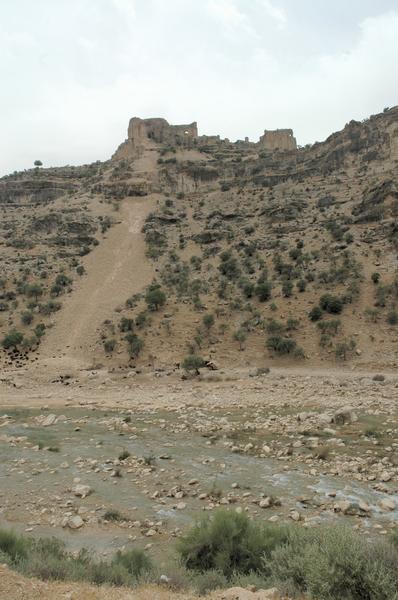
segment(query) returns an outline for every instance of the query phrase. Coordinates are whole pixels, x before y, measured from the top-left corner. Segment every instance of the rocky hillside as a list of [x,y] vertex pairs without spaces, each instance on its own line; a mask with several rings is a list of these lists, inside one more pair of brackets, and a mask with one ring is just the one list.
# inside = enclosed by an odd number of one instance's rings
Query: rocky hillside
[[[290,129],[265,133],[256,144],[247,140],[231,143],[218,137],[198,136],[196,124],[172,126],[162,119],[131,120],[128,137],[109,162],[73,168],[29,170],[0,179],[2,273],[0,277],[0,330],[3,340],[3,360],[19,363],[25,358],[38,359],[46,337],[63,312],[63,305],[79,286],[83,297],[88,264],[92,270],[101,247],[106,251],[107,229],[122,226],[123,209],[131,203],[141,203],[145,214],[141,237],[146,243],[146,258],[133,256],[122,281],[111,280],[115,289],[123,284],[123,302],[118,295],[106,319],[91,324],[96,337],[85,350],[92,362],[121,367],[142,366],[169,368],[183,363],[191,372],[205,362],[208,366],[289,364],[327,365],[346,360],[363,369],[374,365],[392,368],[398,365],[398,288],[397,265],[398,235],[398,106],[361,122],[353,121],[323,142],[297,149]],[[143,267],[152,274],[153,283],[137,290],[135,283]],[[99,289],[105,279],[103,269],[98,276]]]

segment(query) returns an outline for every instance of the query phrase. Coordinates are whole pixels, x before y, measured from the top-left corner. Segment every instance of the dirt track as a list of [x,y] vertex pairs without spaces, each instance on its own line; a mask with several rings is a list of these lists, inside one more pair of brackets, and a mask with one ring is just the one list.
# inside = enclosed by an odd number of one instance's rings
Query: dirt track
[[109,317],[117,306],[124,303],[129,296],[141,291],[151,282],[154,270],[145,256],[145,242],[141,233],[141,228],[146,216],[150,212],[155,200],[149,196],[143,200],[126,200],[122,203],[117,217],[121,222],[111,228],[107,238],[83,261],[87,274],[78,282],[73,291],[64,301],[61,311],[54,316],[54,325],[47,333],[40,348],[40,360],[46,362],[62,359],[63,368],[76,365],[82,366],[89,364],[95,348],[99,341],[98,330],[105,319]]

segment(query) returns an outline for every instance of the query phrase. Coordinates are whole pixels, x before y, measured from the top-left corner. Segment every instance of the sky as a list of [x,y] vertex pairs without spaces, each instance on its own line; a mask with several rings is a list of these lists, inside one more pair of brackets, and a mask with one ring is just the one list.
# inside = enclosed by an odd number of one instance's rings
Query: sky
[[0,175],[31,167],[37,158],[47,166],[88,163],[108,159],[126,136],[130,117],[163,117],[173,124],[198,122],[199,134],[219,134],[232,140],[248,138],[256,142],[265,129],[292,128],[300,145],[321,141],[352,119],[360,120],[398,103],[398,0],[0,0]]

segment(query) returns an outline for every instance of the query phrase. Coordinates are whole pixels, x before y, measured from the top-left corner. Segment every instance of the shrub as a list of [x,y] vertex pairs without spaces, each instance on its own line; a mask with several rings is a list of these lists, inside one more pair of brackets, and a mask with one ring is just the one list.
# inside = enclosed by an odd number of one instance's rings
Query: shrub
[[104,341],[104,349],[106,353],[112,353],[114,350],[116,346],[116,340],[114,339],[108,339]]
[[203,367],[205,365],[205,361],[200,357],[196,355],[192,354],[191,354],[184,359],[181,366],[187,372],[194,372],[199,375],[199,369]]
[[330,294],[324,294],[320,299],[319,303],[321,308],[327,312],[331,314],[340,314],[343,309],[343,303],[341,299],[337,297]]
[[374,284],[378,284],[380,280],[381,276],[380,273],[376,272],[373,272],[371,276],[371,279]]
[[21,318],[21,322],[25,325],[29,325],[32,323],[34,316],[32,312],[30,311],[26,311],[22,313]]
[[323,313],[322,309],[318,306],[314,306],[309,313],[309,315],[308,315],[311,321],[317,321],[321,319],[323,315]]
[[322,333],[331,333],[336,334],[338,331],[341,325],[341,321],[338,319],[331,319],[333,320],[326,321],[322,321],[317,324],[318,328],[320,329]]
[[302,293],[306,290],[306,286],[307,284],[306,280],[302,279],[297,282],[297,288],[300,293]]
[[138,357],[142,350],[144,346],[144,341],[138,335],[134,334],[128,334],[125,339],[128,343],[128,351],[130,356],[136,358]]
[[32,297],[37,301],[39,297],[43,295],[43,290],[42,286],[39,285],[41,284],[30,284],[32,285],[27,285],[25,288],[25,293],[27,297]]
[[206,330],[210,330],[213,325],[214,325],[215,319],[213,314],[209,313],[209,314],[204,315],[202,320],[203,324],[206,329]]
[[398,324],[398,314],[395,310],[388,313],[387,320],[388,324],[394,326]]
[[125,568],[128,573],[137,579],[144,574],[150,572],[152,568],[152,563],[148,556],[141,550],[135,549],[127,551],[118,551],[112,562],[112,564],[120,565]]
[[336,527],[327,527],[308,529],[298,528],[290,528],[286,543],[275,549],[272,555],[271,574],[277,586],[283,588],[289,587],[292,595],[305,594],[318,600],[389,600],[397,597],[398,581],[398,554],[390,543],[370,542],[348,528]]
[[160,285],[156,284],[150,287],[146,293],[145,300],[150,310],[157,311],[162,306],[166,303],[166,294],[162,291]]
[[256,294],[260,302],[264,302],[268,301],[271,297],[272,292],[272,288],[271,283],[267,281],[263,281],[256,286],[255,291]]
[[128,332],[133,331],[134,325],[134,319],[130,319],[125,317],[123,317],[120,322],[119,327],[120,331],[123,332]]
[[296,341],[290,338],[285,338],[278,336],[272,336],[267,339],[266,344],[268,350],[272,351],[279,355],[293,354],[297,347]]
[[347,360],[348,354],[354,350],[356,346],[356,342],[353,340],[349,340],[351,341],[347,341],[339,342],[337,345],[336,343],[335,352],[336,359]]
[[272,334],[276,334],[281,333],[285,330],[285,326],[280,322],[274,319],[270,319],[266,325],[266,329],[267,333]]
[[263,570],[264,557],[269,557],[273,549],[287,537],[284,529],[268,525],[265,529],[250,521],[246,515],[221,510],[215,513],[213,519],[205,518],[199,522],[179,541],[177,549],[184,565],[188,568],[200,572],[217,570],[229,578],[234,572],[247,573]]
[[2,344],[3,348],[8,349],[12,348],[16,349],[22,342],[24,338],[24,335],[20,332],[16,330],[12,330],[6,335],[2,341]]
[[284,297],[291,297],[293,289],[293,283],[290,281],[284,281],[282,285],[282,293]]
[[247,334],[244,329],[240,329],[236,331],[233,336],[233,339],[239,343],[239,348],[242,352],[243,348],[243,345],[247,338]]

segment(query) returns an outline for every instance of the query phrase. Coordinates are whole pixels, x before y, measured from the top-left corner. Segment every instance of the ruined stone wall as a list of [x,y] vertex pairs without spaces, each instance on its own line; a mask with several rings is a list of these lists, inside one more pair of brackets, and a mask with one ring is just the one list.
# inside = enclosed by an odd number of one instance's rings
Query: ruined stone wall
[[147,140],[152,140],[157,143],[170,144],[183,144],[185,140],[189,140],[196,139],[198,135],[197,125],[196,121],[190,124],[178,125],[170,125],[166,120],[161,118],[145,119],[135,118],[130,120],[128,131],[128,137],[134,144],[139,145],[143,143]]
[[278,129],[271,131],[265,130],[264,135],[260,137],[259,145],[266,150],[275,151],[275,150],[284,151],[289,151],[297,149],[297,145],[295,137],[293,135],[293,129]]

